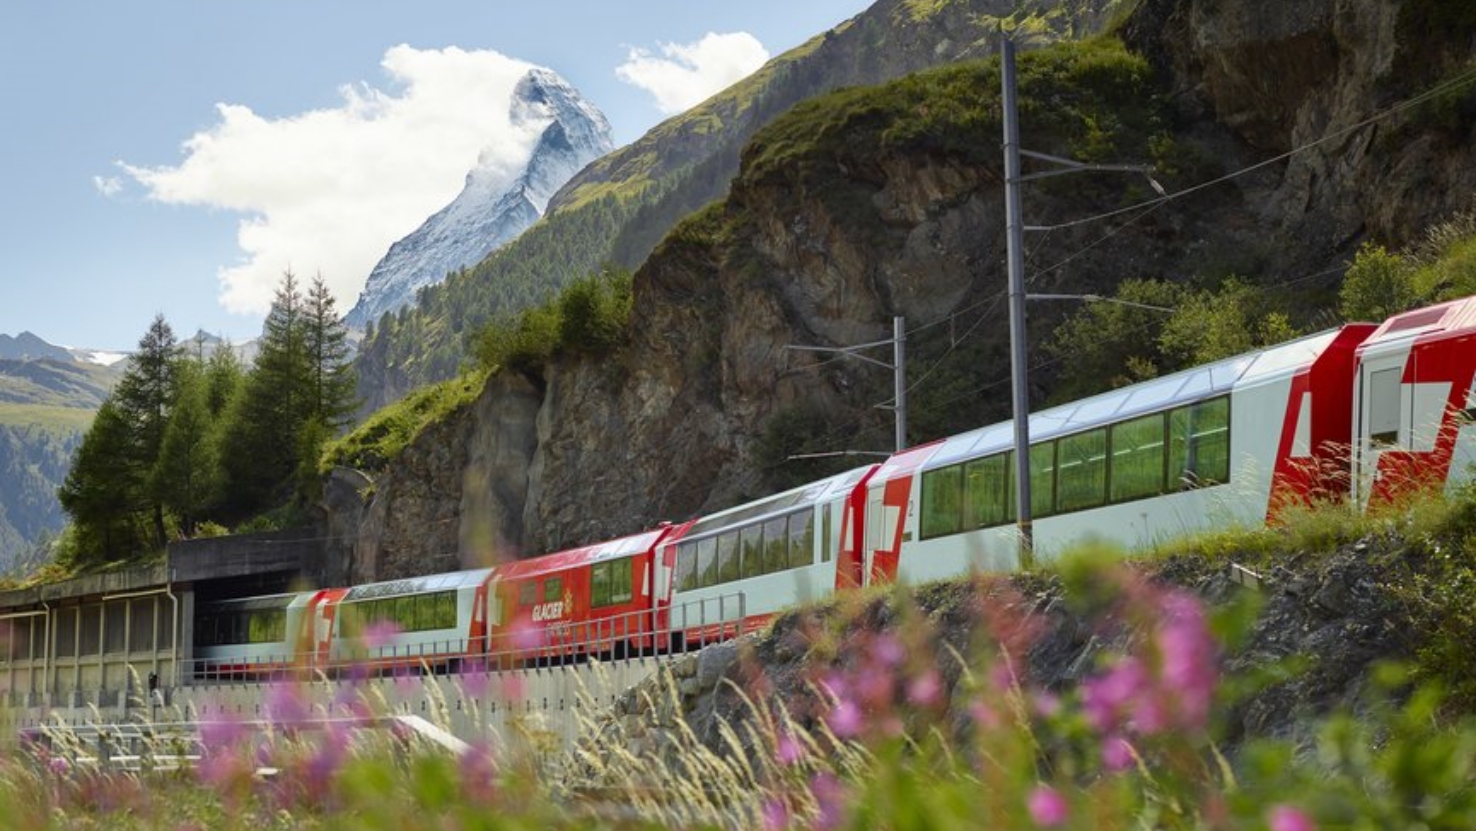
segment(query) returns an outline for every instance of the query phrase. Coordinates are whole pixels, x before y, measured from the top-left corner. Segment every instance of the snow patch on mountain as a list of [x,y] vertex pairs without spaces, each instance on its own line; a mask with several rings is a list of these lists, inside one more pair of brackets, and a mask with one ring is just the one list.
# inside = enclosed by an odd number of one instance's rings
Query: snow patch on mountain
[[613,149],[610,126],[604,115],[554,72],[535,67],[517,85],[509,108],[514,127],[543,127],[525,163],[510,170],[505,163],[491,164],[501,153],[484,152],[457,198],[408,236],[393,244],[371,273],[357,302],[344,319],[348,326],[358,331],[384,314],[411,303],[421,288],[440,283],[448,274],[475,265],[494,250],[512,240],[541,217],[554,193],[585,165]]

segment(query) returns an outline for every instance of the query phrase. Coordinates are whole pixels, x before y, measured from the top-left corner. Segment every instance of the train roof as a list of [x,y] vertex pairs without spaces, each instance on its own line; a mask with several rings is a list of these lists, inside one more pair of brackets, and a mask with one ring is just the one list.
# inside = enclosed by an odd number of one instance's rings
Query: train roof
[[657,529],[625,537],[522,560],[516,560],[501,564],[494,569],[499,580],[526,579],[641,553],[652,549],[669,530],[671,526],[664,526]]
[[766,498],[734,507],[703,517],[692,524],[684,533],[683,539],[705,535],[728,528],[807,507],[836,498],[848,492],[870,472],[875,469],[875,464],[848,471]]
[[390,597],[456,590],[460,588],[479,585],[487,579],[493,568],[478,569],[400,579],[361,585],[349,589],[339,602],[351,602]]
[[1415,337],[1431,336],[1436,337],[1471,333],[1476,327],[1476,296],[1401,313],[1388,318],[1360,346],[1359,352],[1378,351],[1381,346],[1404,342]]
[[[1215,362],[1030,414],[1029,431],[1032,443],[1078,432],[1225,394],[1234,389],[1268,383],[1288,376],[1309,365],[1329,347],[1342,330],[1333,329]],[[921,467],[930,469],[1014,448],[1013,421],[1004,421],[945,439]],[[890,479],[889,470],[883,469],[876,480]]]

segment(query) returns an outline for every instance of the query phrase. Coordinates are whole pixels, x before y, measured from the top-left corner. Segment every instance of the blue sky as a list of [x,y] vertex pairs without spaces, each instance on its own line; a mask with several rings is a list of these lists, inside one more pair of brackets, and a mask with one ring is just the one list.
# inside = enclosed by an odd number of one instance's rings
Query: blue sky
[[477,153],[467,137],[498,128],[482,106],[530,63],[557,71],[606,114],[618,145],[630,142],[664,118],[757,65],[863,10],[871,0],[575,0],[512,3],[499,0],[140,0],[6,0],[0,4],[0,207],[0,334],[29,330],[56,344],[130,350],[156,313],[163,313],[182,338],[201,328],[241,341],[256,336],[270,285],[285,263],[300,275],[324,274],[346,312],[384,248],[454,196]]

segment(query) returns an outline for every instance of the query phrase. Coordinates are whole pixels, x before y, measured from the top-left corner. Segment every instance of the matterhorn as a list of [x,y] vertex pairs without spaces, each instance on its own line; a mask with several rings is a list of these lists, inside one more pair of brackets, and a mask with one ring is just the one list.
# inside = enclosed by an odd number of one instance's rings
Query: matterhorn
[[411,303],[421,288],[441,282],[448,274],[476,264],[491,252],[510,241],[540,218],[554,192],[587,164],[613,149],[610,126],[604,115],[558,75],[546,69],[533,68],[519,82],[514,91],[509,113],[514,127],[545,124],[525,164],[510,179],[506,162],[493,165],[486,152],[468,175],[460,195],[409,235],[393,244],[372,271],[357,302],[344,319],[351,328],[360,330],[384,314]]

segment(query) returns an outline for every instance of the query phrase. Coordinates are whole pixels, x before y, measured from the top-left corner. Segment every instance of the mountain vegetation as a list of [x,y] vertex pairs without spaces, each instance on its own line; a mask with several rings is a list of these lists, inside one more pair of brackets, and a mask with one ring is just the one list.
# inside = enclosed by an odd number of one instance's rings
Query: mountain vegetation
[[254,364],[243,368],[231,349],[218,349],[205,359],[181,347],[163,316],[156,317],[129,360],[115,391],[102,403],[58,495],[73,523],[61,546],[61,564],[81,569],[143,558],[161,551],[169,539],[248,520],[267,524],[300,514],[317,491],[319,458],[325,443],[345,422],[353,406],[346,333],[334,309],[334,300],[320,277],[304,293],[291,271],[279,283]]

